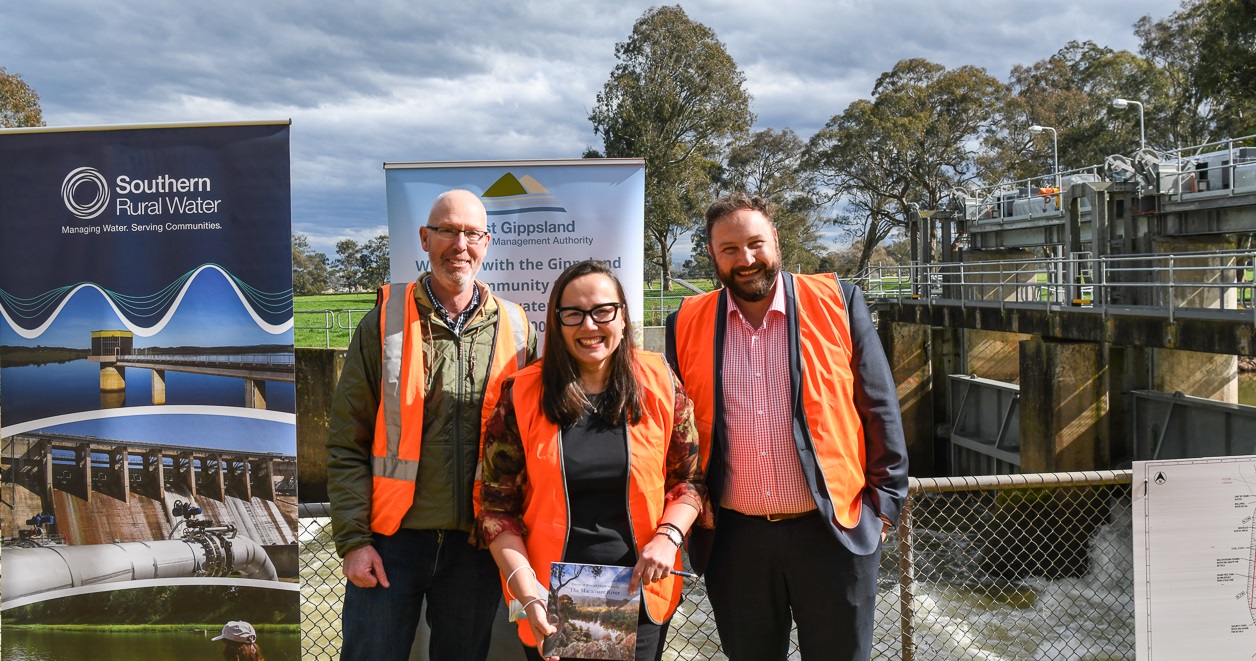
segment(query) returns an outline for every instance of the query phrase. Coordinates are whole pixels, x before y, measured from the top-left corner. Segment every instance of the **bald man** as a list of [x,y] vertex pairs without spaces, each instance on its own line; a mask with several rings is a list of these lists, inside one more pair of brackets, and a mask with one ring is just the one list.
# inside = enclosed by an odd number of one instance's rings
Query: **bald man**
[[387,285],[380,290],[377,306],[361,320],[348,351],[331,410],[328,440],[328,484],[334,540],[347,582],[342,618],[343,640],[341,660],[408,660],[424,599],[431,632],[429,658],[434,661],[486,659],[494,617],[501,597],[499,575],[490,553],[467,543],[474,519],[473,493],[477,501],[482,422],[495,404],[502,379],[535,358],[537,339],[520,306],[494,296],[476,276],[490,243],[486,211],[479,197],[466,190],[451,190],[437,197],[419,237],[432,266],[414,282]]

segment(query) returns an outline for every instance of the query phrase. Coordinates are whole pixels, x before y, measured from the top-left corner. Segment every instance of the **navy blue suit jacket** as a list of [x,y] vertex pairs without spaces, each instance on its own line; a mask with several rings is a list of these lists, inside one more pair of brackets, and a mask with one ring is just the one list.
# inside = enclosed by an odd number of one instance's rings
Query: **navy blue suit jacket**
[[[866,457],[864,506],[859,523],[853,528],[846,528],[837,523],[815,456],[814,445],[806,420],[799,386],[803,368],[799,348],[798,310],[793,274],[785,273],[781,281],[785,288],[786,310],[789,333],[789,357],[794,437],[803,471],[819,510],[842,545],[858,556],[877,551],[882,527],[879,514],[896,523],[906,498],[908,481],[907,456],[896,386],[874,323],[859,288],[851,283],[840,283],[848,314],[852,344],[851,370],[854,377],[854,400],[863,425]],[[722,494],[726,456],[723,408],[723,374],[724,336],[727,317],[727,296],[720,295],[713,332],[715,373],[715,418],[706,480],[711,501],[717,508]],[[705,570],[715,530],[695,526],[691,533],[689,549],[690,561],[700,574]],[[674,312],[666,321],[666,355],[674,371],[679,374],[677,352],[685,349],[676,345]]]

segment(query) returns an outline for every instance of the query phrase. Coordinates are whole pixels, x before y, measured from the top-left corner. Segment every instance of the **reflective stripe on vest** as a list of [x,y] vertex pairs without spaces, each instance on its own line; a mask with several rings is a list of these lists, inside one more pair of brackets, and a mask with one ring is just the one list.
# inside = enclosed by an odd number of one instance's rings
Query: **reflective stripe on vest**
[[[419,312],[414,297],[416,283],[385,285],[380,292],[381,364],[381,388],[372,451],[373,486],[371,516],[371,529],[382,534],[394,534],[413,502],[421,448],[426,380]],[[480,425],[481,430],[499,396],[500,383],[505,377],[523,367],[526,360],[528,324],[521,307],[495,297],[499,311]],[[473,502],[478,512],[479,485],[479,467],[473,490]]]
[[[852,344],[845,301],[839,284],[833,274],[799,275],[793,277],[797,327],[790,329],[791,342],[797,332],[801,361],[801,382],[791,383],[791,393],[801,392],[805,422],[824,482],[818,485],[829,497],[838,525],[852,529],[860,519],[866,462],[863,427],[853,397],[853,374],[850,367]],[[704,466],[708,463],[714,425],[715,405],[717,368],[714,363],[715,316],[723,290],[687,299],[677,313],[675,328],[676,356],[681,380],[693,402]]]
[[[565,554],[569,522],[565,475],[562,468],[562,436],[556,424],[548,420],[541,409],[541,372],[539,362],[515,374],[512,398],[525,454],[529,491],[525,499],[523,522],[529,532],[525,540],[530,565],[543,582],[550,575],[551,563],[562,559]],[[638,555],[652,538],[665,507],[666,453],[671,438],[675,403],[673,376],[660,354],[637,351],[638,378],[642,388],[643,417],[639,423],[628,427],[629,463],[628,507],[630,525]],[[680,600],[682,584],[680,578],[674,575],[645,587],[645,605],[652,621],[661,622],[672,615]],[[526,619],[519,622],[520,637],[526,645],[536,645]],[[682,569],[679,551],[674,568]]]

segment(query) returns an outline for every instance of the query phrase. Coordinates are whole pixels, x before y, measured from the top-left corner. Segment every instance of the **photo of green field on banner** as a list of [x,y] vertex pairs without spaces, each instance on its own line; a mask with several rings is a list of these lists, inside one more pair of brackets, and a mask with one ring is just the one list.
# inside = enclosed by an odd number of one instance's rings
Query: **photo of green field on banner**
[[546,640],[546,652],[566,658],[629,660],[635,657],[640,595],[628,593],[633,568],[629,567],[552,562],[548,611],[558,616],[558,632]]

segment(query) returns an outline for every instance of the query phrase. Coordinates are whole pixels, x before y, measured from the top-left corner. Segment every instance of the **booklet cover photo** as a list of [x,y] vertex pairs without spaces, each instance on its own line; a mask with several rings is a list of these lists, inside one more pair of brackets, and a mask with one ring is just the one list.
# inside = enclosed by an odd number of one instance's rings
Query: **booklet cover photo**
[[548,611],[552,617],[557,617],[558,632],[545,640],[545,653],[565,657],[588,659],[628,660],[634,659],[640,603],[640,594],[629,594],[632,568],[613,566],[554,562],[551,569]]

